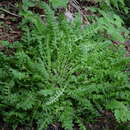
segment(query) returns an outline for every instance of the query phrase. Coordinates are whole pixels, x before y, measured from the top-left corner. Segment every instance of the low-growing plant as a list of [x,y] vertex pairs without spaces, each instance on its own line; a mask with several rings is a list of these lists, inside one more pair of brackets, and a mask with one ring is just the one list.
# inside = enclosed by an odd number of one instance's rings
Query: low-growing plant
[[79,129],[85,129],[86,123],[100,116],[102,116],[100,112],[104,110],[111,110],[118,122],[127,122],[130,118],[130,91],[128,79],[128,75],[125,71],[128,65],[129,58],[124,56],[126,52],[123,45],[115,45],[111,42],[117,39],[120,43],[125,41],[125,36],[121,34],[122,31],[127,33],[127,30],[122,26],[123,24],[122,20],[117,15],[101,11],[101,17],[97,18],[96,22],[81,28],[79,19],[75,19],[74,23],[68,23],[62,15],[57,18],[54,16],[54,12],[44,3],[41,4],[42,8],[44,8],[46,15],[44,24],[39,16],[26,9],[22,10],[21,14],[24,18],[21,26],[24,33],[21,41],[11,44],[5,42],[1,42],[8,50],[15,49],[14,53],[9,56],[7,56],[5,51],[0,53],[0,114],[5,122],[11,124],[14,128],[20,124],[27,124],[31,126],[36,123],[37,129],[42,130],[47,128],[49,124],[60,122],[65,130],[73,130],[74,124],[78,124],[81,128]]

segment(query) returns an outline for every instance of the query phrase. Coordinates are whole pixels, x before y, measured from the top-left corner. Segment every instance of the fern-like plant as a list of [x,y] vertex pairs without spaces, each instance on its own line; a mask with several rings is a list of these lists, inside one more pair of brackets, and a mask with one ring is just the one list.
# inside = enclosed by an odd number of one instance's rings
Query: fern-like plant
[[106,12],[105,13],[101,11],[101,17],[97,18],[96,22],[83,28],[80,27],[80,21],[77,19],[71,24],[67,22],[64,16],[55,17],[53,12],[46,3],[42,3],[41,6],[46,11],[45,24],[38,15],[34,14],[26,8],[20,13],[24,18],[21,26],[24,33],[21,41],[13,44],[13,45],[3,43],[8,49],[15,48],[15,53],[8,57],[4,52],[0,52],[0,114],[4,121],[14,126],[28,123],[30,127],[35,122],[37,125],[37,129],[42,130],[46,130],[49,124],[60,122],[66,130],[72,130],[75,123],[79,124],[80,127],[85,129],[85,124],[91,120],[102,115],[97,109],[102,110],[111,110],[114,114],[118,122],[125,122],[130,120],[130,113],[128,109],[130,106],[130,94],[127,73],[124,72],[130,59],[125,56],[125,50],[123,45],[113,45],[112,40],[117,40],[121,42],[125,41],[125,37],[121,34],[122,30],[127,34],[127,30],[122,26],[123,22],[117,15]]

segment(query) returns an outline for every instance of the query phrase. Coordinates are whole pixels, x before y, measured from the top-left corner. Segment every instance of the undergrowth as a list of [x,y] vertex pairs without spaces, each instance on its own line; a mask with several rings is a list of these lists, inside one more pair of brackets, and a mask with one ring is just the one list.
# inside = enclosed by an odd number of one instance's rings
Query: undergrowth
[[64,16],[55,17],[53,11],[44,2],[40,5],[45,9],[46,17],[44,23],[38,15],[33,13],[26,8],[20,13],[24,17],[21,26],[24,33],[21,41],[11,44],[3,40],[2,45],[6,46],[7,50],[16,49],[11,55],[7,56],[6,52],[0,52],[0,115],[6,123],[10,124],[15,129],[19,125],[28,124],[29,127],[36,123],[37,129],[42,130],[47,129],[48,125],[60,122],[65,130],[73,130],[74,124],[78,124],[81,130],[85,128],[86,124],[96,118],[102,116],[100,112],[107,110],[112,111],[116,120],[120,123],[130,121],[130,90],[128,80],[128,75],[125,71],[128,66],[129,58],[125,56],[126,51],[123,44],[115,45],[111,41],[118,41],[122,43],[125,41],[125,34],[127,35],[128,31],[123,26],[123,22],[119,16],[111,12],[99,10],[101,17],[95,18],[95,22],[82,28],[81,27],[80,18],[78,16],[73,23],[68,23],[64,17]]

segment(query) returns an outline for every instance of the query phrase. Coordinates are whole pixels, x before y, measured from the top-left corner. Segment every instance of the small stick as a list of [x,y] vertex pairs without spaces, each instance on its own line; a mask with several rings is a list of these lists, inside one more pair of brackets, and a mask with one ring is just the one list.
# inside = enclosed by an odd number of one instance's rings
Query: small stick
[[9,11],[2,8],[0,8],[0,10],[5,12],[16,17],[21,17],[19,15],[9,12]]

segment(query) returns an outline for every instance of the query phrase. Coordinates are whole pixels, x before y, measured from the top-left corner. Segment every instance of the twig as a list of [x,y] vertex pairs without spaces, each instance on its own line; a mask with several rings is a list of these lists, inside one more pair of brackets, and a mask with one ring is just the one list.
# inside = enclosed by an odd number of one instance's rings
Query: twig
[[78,2],[76,1],[78,0],[70,0],[70,4],[76,9],[77,9],[77,10],[83,18],[85,21],[86,22],[88,22],[85,24],[90,24],[87,18],[83,13],[81,10],[82,10],[81,7],[80,7]]
[[9,12],[9,11],[2,8],[0,8],[0,10],[5,12],[16,17],[21,17],[19,15]]

